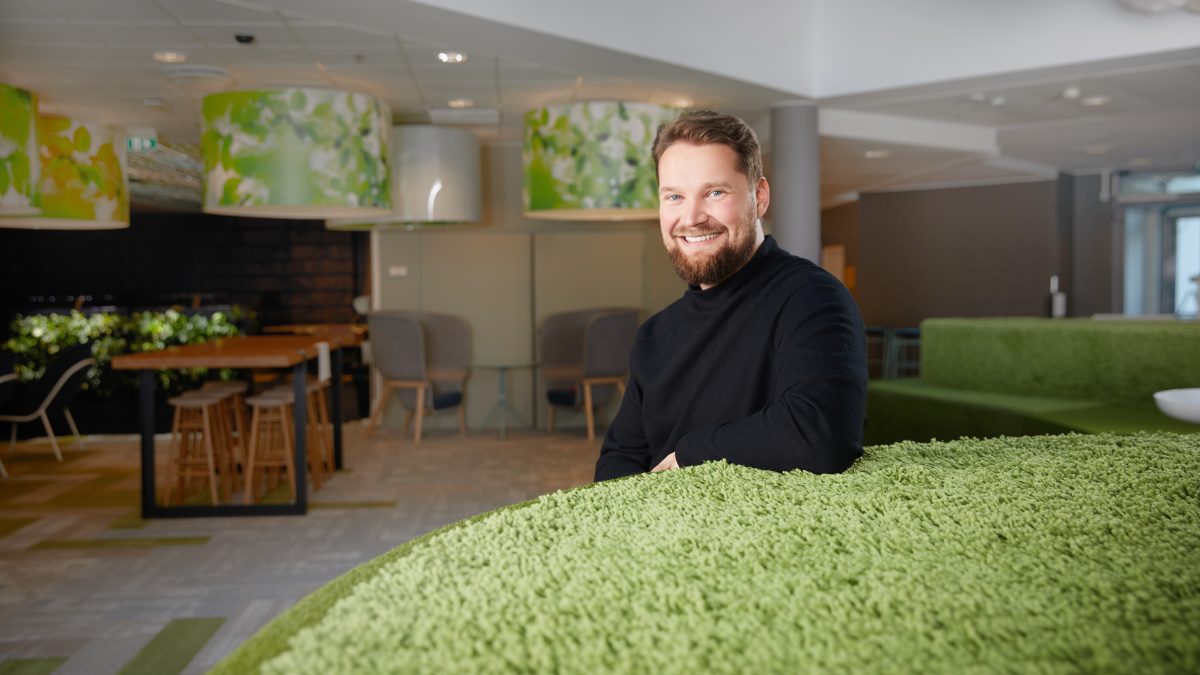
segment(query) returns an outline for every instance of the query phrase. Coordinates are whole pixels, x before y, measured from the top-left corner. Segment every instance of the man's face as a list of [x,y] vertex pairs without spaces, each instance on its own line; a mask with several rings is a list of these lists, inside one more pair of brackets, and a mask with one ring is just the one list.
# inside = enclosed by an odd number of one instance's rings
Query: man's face
[[677,273],[686,283],[708,289],[726,279],[747,263],[764,239],[758,220],[766,211],[769,200],[769,188],[765,179],[752,186],[746,175],[737,169],[737,156],[733,149],[723,144],[696,145],[681,142],[671,145],[661,156],[658,163],[660,228],[665,246]]

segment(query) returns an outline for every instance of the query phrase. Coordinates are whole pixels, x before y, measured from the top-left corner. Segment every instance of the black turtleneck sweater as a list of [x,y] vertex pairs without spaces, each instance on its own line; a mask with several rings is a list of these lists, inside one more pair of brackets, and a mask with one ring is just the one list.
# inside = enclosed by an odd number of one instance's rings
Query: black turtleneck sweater
[[643,323],[630,356],[630,379],[620,408],[604,439],[594,478],[604,480],[650,470],[673,451],[681,467],[719,459],[746,466],[781,471],[800,469],[821,473],[843,472],[862,452],[867,379],[864,327],[857,306],[844,286],[816,264],[783,251],[769,235],[747,264],[728,279],[707,291],[693,285],[681,298]]

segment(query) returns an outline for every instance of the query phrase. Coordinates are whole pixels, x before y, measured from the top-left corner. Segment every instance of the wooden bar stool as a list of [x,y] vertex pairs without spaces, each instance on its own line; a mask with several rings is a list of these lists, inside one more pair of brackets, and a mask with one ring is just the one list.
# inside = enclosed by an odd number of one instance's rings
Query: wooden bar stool
[[296,495],[295,471],[294,467],[293,420],[290,398],[268,393],[248,398],[246,402],[251,408],[250,436],[244,470],[245,477],[244,500],[246,504],[254,503],[258,500],[256,472],[267,479],[268,491],[278,484],[278,469],[286,472],[293,495]]
[[[329,384],[310,379],[306,383],[306,391],[308,415],[306,421],[309,454],[308,465],[316,489],[320,489],[325,478],[333,475],[335,469],[334,462],[331,424],[324,389]],[[293,400],[294,393],[291,385],[282,385],[266,391],[263,395],[286,398],[290,406]]]
[[175,408],[172,432],[172,453],[171,474],[163,500],[169,505],[174,484],[178,486],[181,503],[185,498],[188,478],[201,477],[208,481],[211,499],[214,506],[220,502],[219,491],[229,494],[233,487],[233,466],[229,450],[229,428],[224,413],[223,395],[215,392],[206,393],[194,391],[169,399],[169,403]]
[[247,383],[239,381],[208,381],[203,384],[199,391],[205,393],[218,393],[222,395],[227,419],[231,428],[230,441],[230,448],[232,460],[234,467],[244,473],[245,468],[247,433],[248,427],[246,415],[245,395],[248,389]]

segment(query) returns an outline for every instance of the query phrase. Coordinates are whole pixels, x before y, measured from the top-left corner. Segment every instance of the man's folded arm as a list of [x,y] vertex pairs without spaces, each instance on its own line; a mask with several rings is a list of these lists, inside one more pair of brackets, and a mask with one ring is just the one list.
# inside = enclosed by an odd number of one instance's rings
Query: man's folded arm
[[600,481],[648,471],[650,467],[651,454],[645,435],[641,417],[641,389],[636,382],[635,378],[631,376],[617,414],[605,435],[595,472],[595,480]]
[[794,301],[812,303],[814,294],[819,301],[805,311],[785,306],[785,314],[798,317],[791,327],[783,324],[774,359],[777,397],[771,403],[741,420],[690,432],[675,445],[676,459],[682,467],[719,459],[746,466],[779,471],[802,469],[818,473],[842,472],[861,454],[862,430],[866,399],[865,334],[857,310],[845,289],[829,288],[792,297]]

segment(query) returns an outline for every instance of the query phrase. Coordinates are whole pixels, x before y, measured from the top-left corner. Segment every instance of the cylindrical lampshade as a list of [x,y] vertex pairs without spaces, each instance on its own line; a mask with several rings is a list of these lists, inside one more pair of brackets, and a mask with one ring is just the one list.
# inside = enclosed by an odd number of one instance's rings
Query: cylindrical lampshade
[[584,102],[546,107],[528,112],[525,117],[524,164],[524,201],[526,217],[556,220],[635,220],[656,218],[658,205],[656,176],[651,149],[658,126],[677,117],[677,110],[651,104],[620,102]]
[[112,127],[59,116],[40,115],[38,121],[40,175],[37,185],[34,204],[42,209],[40,215],[17,217],[0,216],[0,226],[31,229],[86,230],[121,229],[129,226],[129,197],[124,136]]
[[327,222],[327,228],[340,230],[369,229],[376,225],[430,225],[473,222],[480,220],[481,204],[481,165],[479,140],[469,130],[427,125],[399,125],[392,128],[391,196],[393,211],[389,215],[366,222],[358,219]]
[[389,214],[390,210],[388,152],[390,112],[385,103],[366,95],[325,89],[294,88],[217,93],[203,98],[203,130],[201,144],[205,172],[203,210],[210,213],[252,217],[302,219],[349,218]]
[[40,166],[38,159],[37,126],[37,100],[35,95],[23,89],[0,83],[0,215],[36,215],[40,211],[34,204]]

